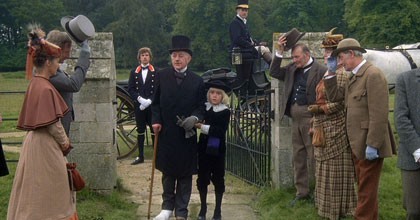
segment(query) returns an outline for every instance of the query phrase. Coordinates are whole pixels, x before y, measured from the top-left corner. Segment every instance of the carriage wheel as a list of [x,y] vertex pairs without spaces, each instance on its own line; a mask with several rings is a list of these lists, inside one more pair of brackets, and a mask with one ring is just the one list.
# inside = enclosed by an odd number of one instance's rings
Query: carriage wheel
[[117,131],[116,129],[117,137],[117,152],[118,154],[117,159],[122,159],[127,157],[131,154],[137,150],[137,138],[136,123],[134,113],[134,105],[130,97],[121,91],[117,90],[116,92],[117,98]]
[[257,96],[247,100],[243,103],[238,105],[234,111],[232,115],[232,124],[234,127],[233,131],[235,137],[242,141],[249,142],[253,140],[255,141],[265,137],[270,128],[269,123],[270,123],[269,112],[269,100],[262,96]]

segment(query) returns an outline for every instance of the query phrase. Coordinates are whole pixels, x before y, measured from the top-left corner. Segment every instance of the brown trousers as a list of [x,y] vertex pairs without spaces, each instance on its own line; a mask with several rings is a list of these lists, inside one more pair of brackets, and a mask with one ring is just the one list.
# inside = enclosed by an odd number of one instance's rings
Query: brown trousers
[[296,190],[297,190],[296,195],[298,197],[304,197],[309,195],[310,191],[310,181],[314,181],[315,177],[315,164],[314,153],[310,135],[309,134],[310,122],[312,115],[307,109],[307,105],[300,106],[294,103],[291,107],[291,114],[293,122],[292,125],[292,135],[293,157],[294,178],[294,182]]
[[383,164],[383,158],[379,158],[375,160],[370,161],[365,159],[361,160],[357,159],[353,153],[353,159],[354,161],[357,180],[358,190],[358,198],[355,216],[354,216],[356,220],[378,220],[378,203],[379,205],[378,196],[379,183],[381,171]]

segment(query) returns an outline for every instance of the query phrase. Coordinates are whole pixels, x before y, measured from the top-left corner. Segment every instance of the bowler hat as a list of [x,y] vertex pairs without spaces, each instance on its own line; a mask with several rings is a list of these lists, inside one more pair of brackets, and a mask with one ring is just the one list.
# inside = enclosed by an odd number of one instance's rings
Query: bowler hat
[[284,48],[285,52],[294,47],[293,46],[300,40],[301,36],[302,38],[305,34],[305,32],[299,32],[296,28],[292,28],[291,30],[287,32],[284,36],[285,36],[287,41],[285,46]]
[[226,94],[230,93],[231,92],[231,88],[224,83],[223,81],[219,80],[211,80],[213,81],[209,81],[205,83],[206,88],[215,88],[223,90]]
[[249,9],[247,8],[249,8],[248,1],[249,0],[238,0],[238,6],[237,4],[236,9],[241,8]]
[[337,27],[333,28],[326,34],[326,36],[321,45],[321,48],[336,48],[338,44],[342,39],[343,41],[343,35],[341,34],[332,34],[336,28]]
[[61,24],[72,40],[76,42],[77,43],[81,43],[87,39],[93,37],[95,34],[95,29],[93,24],[92,23],[86,16],[82,15],[79,15],[75,17],[70,16],[66,16],[61,18]]
[[341,52],[349,50],[357,50],[363,53],[366,53],[366,50],[361,47],[359,42],[355,39],[351,38],[347,38],[343,40],[339,42],[339,43],[336,50],[333,51],[332,56],[336,56]]
[[186,36],[180,35],[176,35],[172,37],[172,47],[173,48],[169,49],[169,53],[172,54],[172,52],[177,51],[184,51],[188,53],[192,56],[192,52],[190,48],[190,39]]

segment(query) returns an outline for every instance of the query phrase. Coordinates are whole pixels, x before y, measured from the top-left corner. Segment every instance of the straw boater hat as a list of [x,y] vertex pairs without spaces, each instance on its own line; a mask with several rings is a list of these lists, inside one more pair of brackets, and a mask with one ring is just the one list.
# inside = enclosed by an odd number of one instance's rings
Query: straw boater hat
[[284,48],[285,52],[294,47],[293,46],[305,35],[305,32],[300,32],[295,28],[293,28],[284,35],[285,36],[287,41],[285,46]]
[[241,8],[249,9],[248,0],[238,0],[238,6],[237,4],[236,9]]
[[322,41],[321,48],[333,48],[333,49],[337,47],[339,42],[344,38],[342,34],[332,34],[333,32],[337,27],[334,27],[327,33],[325,39]]
[[92,38],[95,34],[95,29],[93,24],[92,23],[86,16],[82,15],[75,16],[77,17],[67,16],[61,18],[61,24],[72,40],[76,42],[77,43],[81,43],[87,39]]
[[339,42],[339,43],[336,50],[333,51],[332,56],[336,56],[341,52],[349,50],[355,50],[359,51],[363,53],[366,53],[366,50],[361,47],[359,42],[355,39],[351,38],[347,38],[343,40]]
[[172,48],[168,50],[170,54],[175,51],[184,51],[188,53],[192,56],[192,52],[190,48],[190,43],[191,45],[190,39],[186,36],[181,35],[177,35],[172,37]]

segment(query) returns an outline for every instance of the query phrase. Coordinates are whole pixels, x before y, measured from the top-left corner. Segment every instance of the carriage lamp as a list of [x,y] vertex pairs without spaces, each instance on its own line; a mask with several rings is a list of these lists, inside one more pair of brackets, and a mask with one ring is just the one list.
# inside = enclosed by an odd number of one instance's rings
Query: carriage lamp
[[234,47],[232,51],[232,65],[238,65],[242,64],[242,55],[239,47]]

